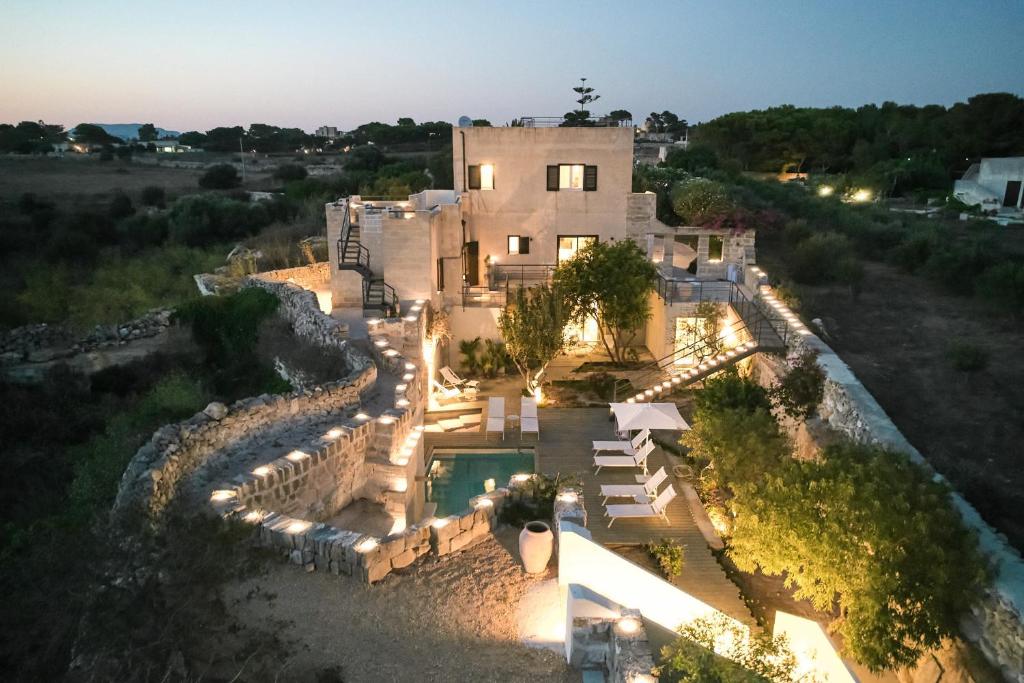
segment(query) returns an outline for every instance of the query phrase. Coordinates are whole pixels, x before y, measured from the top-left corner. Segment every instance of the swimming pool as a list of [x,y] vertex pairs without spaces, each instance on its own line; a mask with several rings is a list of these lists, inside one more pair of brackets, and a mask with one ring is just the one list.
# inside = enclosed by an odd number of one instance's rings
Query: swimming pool
[[533,473],[536,469],[533,449],[524,449],[517,451],[485,451],[465,452],[435,451],[427,469],[425,491],[426,501],[438,504],[435,516],[442,517],[458,513],[467,508],[470,498],[507,485],[512,475],[520,473]]

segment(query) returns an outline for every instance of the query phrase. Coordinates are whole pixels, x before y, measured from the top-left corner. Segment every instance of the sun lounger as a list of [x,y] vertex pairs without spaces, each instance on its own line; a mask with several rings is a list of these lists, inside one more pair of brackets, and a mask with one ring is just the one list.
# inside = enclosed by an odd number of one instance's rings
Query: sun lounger
[[446,385],[454,388],[463,389],[471,389],[475,392],[479,383],[477,380],[466,380],[458,376],[448,365],[440,369],[440,373]]
[[535,399],[531,397],[525,397],[521,397],[521,404],[520,413],[521,417],[537,418],[537,404]]
[[647,503],[657,498],[657,489],[668,477],[665,467],[660,467],[644,484],[609,484],[601,485],[601,495],[604,496],[603,504],[607,504],[609,498],[627,497],[632,498],[638,503]]
[[650,430],[645,428],[638,433],[632,440],[616,441],[593,441],[593,449],[595,455],[601,451],[616,451],[621,452],[626,455],[634,455],[642,445],[650,436]]
[[460,397],[461,393],[459,389],[451,387],[446,387],[434,380],[430,380],[433,386],[442,399],[449,400]]
[[493,432],[500,432],[504,440],[505,421],[504,402],[504,397],[490,397],[488,400],[488,415],[486,424],[485,439]]
[[616,519],[627,518],[643,518],[660,517],[665,521],[666,525],[670,524],[667,514],[667,508],[669,504],[677,495],[673,487],[669,485],[652,503],[609,505],[605,505],[605,516],[611,518],[608,527],[610,528]]
[[594,466],[597,468],[595,473],[599,473],[601,469],[607,467],[611,468],[632,467],[640,468],[646,475],[647,469],[646,463],[648,455],[654,450],[654,443],[648,439],[640,448],[636,455],[608,455],[604,456],[598,455],[594,455]]

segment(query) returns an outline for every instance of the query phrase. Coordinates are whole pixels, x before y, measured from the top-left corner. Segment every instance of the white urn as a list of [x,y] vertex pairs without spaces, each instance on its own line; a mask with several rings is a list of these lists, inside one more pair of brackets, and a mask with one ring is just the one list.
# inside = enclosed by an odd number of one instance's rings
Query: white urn
[[519,549],[526,573],[537,574],[545,571],[552,554],[554,542],[553,534],[549,525],[541,521],[531,521],[525,525],[519,537]]

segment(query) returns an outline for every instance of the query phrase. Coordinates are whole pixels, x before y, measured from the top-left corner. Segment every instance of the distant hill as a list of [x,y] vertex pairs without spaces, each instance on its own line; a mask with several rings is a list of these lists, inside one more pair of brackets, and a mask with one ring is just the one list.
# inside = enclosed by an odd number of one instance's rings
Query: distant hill
[[[97,123],[96,125],[102,128],[109,134],[127,141],[138,138],[138,130],[142,124],[136,123],[125,123],[113,124]],[[158,138],[172,137],[176,138],[181,135],[179,131],[168,130],[157,127],[156,130]]]

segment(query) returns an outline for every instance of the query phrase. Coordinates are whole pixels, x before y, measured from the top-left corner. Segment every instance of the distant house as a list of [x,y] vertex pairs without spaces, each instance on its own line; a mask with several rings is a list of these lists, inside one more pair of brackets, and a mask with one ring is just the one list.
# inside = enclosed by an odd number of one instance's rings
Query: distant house
[[339,136],[337,127],[333,126],[322,126],[316,129],[316,136],[333,140],[337,139]]
[[200,150],[189,145],[182,144],[174,139],[152,141],[154,145],[156,153],[174,153],[195,152]]
[[1005,158],[983,158],[980,163],[973,164],[960,180],[955,181],[953,194],[955,198],[969,205],[980,205],[983,210],[1001,213],[1011,213],[1021,210],[1024,201],[1024,157],[1009,157]]

